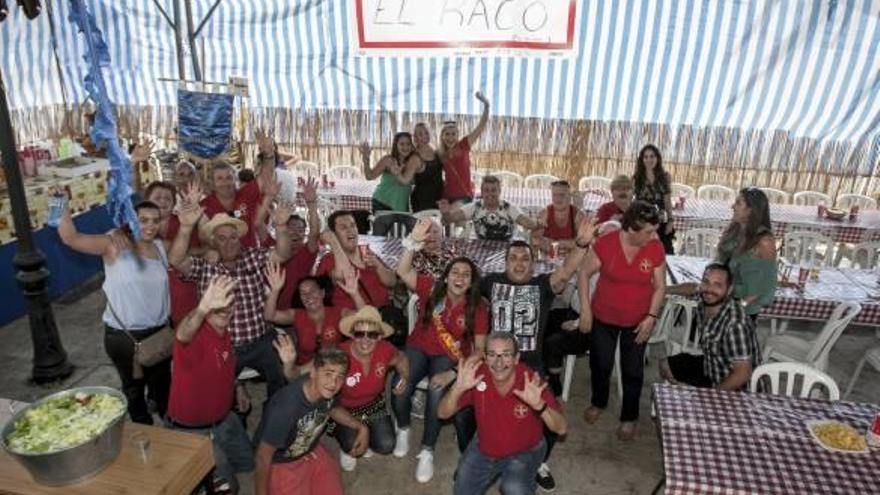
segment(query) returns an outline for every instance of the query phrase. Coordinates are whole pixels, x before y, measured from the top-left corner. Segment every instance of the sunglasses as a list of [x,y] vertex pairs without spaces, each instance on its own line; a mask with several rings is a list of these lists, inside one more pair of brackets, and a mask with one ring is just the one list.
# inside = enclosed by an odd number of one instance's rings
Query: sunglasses
[[366,338],[372,340],[376,340],[380,339],[382,335],[380,332],[368,331],[356,331],[358,330],[352,332],[352,334],[355,339],[359,339]]

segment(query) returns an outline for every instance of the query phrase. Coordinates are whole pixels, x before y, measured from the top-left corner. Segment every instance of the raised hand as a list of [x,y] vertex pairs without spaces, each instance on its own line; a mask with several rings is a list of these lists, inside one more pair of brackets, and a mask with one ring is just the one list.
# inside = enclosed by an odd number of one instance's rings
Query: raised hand
[[275,155],[275,142],[271,132],[267,132],[262,129],[258,129],[255,131],[255,135],[260,153],[264,157],[271,157]]
[[286,274],[279,263],[274,260],[269,260],[264,271],[267,281],[272,292],[279,292],[283,289],[286,278]]
[[547,383],[542,381],[537,371],[531,377],[527,371],[522,391],[514,389],[512,393],[534,410],[540,409],[543,405],[542,393],[547,388]]
[[303,198],[306,204],[316,203],[318,198],[318,183],[316,179],[310,176],[309,176],[304,185],[302,191]]
[[575,241],[577,245],[584,246],[592,242],[595,236],[597,223],[597,219],[594,215],[587,218],[583,219],[579,225]]
[[459,360],[458,375],[455,386],[459,387],[462,390],[470,390],[483,380],[484,376],[481,374],[477,376],[477,372],[482,363],[482,359],[479,356],[473,355],[465,360]]
[[194,182],[187,185],[187,187],[179,192],[179,200],[178,202],[182,205],[194,204],[198,204],[202,193],[201,189],[197,183]]
[[155,142],[151,139],[146,139],[142,142],[138,143],[132,151],[130,159],[134,163],[139,163],[148,160],[152,152]]
[[178,211],[178,218],[182,226],[192,227],[196,225],[203,213],[203,208],[197,203],[183,203]]
[[366,254],[361,253],[363,262],[365,267],[374,268],[379,266],[380,262],[378,258],[375,253],[371,249],[367,248],[366,250]]
[[337,283],[342,290],[348,295],[353,296],[359,291],[359,272],[352,267],[344,272],[342,280],[337,280]]
[[281,225],[285,225],[291,216],[293,209],[293,205],[286,201],[282,201],[275,209],[273,213],[273,222],[276,226]]
[[365,141],[360,144],[359,150],[364,161],[368,161],[370,158],[371,152],[371,148],[369,143]]
[[211,280],[199,303],[199,308],[205,313],[230,306],[234,300],[234,292],[235,282],[230,276],[220,275]]
[[432,220],[427,218],[422,218],[417,221],[410,234],[411,239],[416,242],[423,242],[426,238],[429,231],[432,225]]
[[283,364],[293,363],[295,361],[297,354],[296,349],[289,335],[283,333],[278,335],[273,342],[273,346],[278,354]]
[[478,100],[484,104],[488,105],[489,101],[482,92],[478,91],[475,94],[475,96]]

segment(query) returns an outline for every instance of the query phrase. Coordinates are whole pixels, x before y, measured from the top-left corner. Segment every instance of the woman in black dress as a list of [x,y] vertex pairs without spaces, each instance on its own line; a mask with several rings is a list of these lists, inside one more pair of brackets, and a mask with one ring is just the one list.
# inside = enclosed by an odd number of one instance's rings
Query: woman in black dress
[[411,193],[411,206],[413,213],[429,209],[437,209],[437,202],[442,198],[443,188],[443,168],[441,160],[430,143],[430,135],[427,125],[423,123],[417,123],[414,129],[413,135],[416,152],[421,159],[421,165],[417,168],[414,180],[414,186]]
[[644,201],[655,206],[659,214],[660,222],[657,229],[657,233],[664,247],[665,252],[668,256],[674,254],[673,242],[675,233],[673,225],[671,198],[671,176],[664,170],[660,152],[656,146],[649,144],[641,149],[638,156],[635,173],[633,179],[635,187],[635,199]]

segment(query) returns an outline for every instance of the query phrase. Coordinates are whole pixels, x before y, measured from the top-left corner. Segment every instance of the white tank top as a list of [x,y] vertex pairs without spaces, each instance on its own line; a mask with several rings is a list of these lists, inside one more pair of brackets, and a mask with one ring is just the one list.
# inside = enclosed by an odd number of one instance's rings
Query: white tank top
[[162,241],[157,239],[153,242],[159,254],[159,259],[143,258],[141,264],[130,250],[123,251],[113,263],[104,265],[105,277],[103,288],[108,300],[103,316],[104,323],[116,329],[141,330],[163,325],[168,322],[170,306],[167,257]]

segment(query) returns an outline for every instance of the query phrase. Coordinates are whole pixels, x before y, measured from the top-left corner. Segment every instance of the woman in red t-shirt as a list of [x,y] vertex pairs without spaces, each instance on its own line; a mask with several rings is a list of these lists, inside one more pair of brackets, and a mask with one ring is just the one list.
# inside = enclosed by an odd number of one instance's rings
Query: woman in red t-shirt
[[[343,318],[340,324],[340,332],[350,340],[342,343],[340,347],[349,356],[349,365],[340,396],[339,405],[349,411],[353,417],[360,419],[370,428],[369,449],[383,455],[390,454],[395,446],[395,431],[384,397],[386,378],[391,368],[396,370],[398,378],[392,390],[392,394],[399,395],[405,392],[409,374],[409,368],[406,356],[385,339],[394,333],[393,328],[382,320],[378,310],[372,306],[364,306],[355,313]],[[344,471],[353,471],[357,460],[348,454],[353,447],[358,431],[336,423],[334,433],[340,445],[340,463]]]
[[[664,248],[656,233],[660,221],[657,207],[642,201],[635,201],[623,215],[620,229],[606,233],[595,242],[578,279],[582,310],[580,323],[583,330],[591,328],[591,345],[590,360],[592,393],[591,406],[584,411],[584,419],[593,424],[607,405],[609,394],[609,381],[619,340],[621,373],[623,385],[623,396],[618,436],[622,441],[634,438],[644,371],[644,352],[665,296],[665,259]],[[590,300],[590,277],[598,271],[599,275],[594,297]]]
[[[338,345],[342,338],[339,328],[340,321],[348,311],[338,307],[330,306],[330,295],[327,287],[330,283],[326,276],[309,276],[300,280],[297,290],[294,294],[292,308],[285,310],[277,310],[278,296],[283,290],[286,278],[286,271],[280,264],[269,261],[265,273],[270,289],[264,307],[264,319],[280,325],[292,325],[293,329],[289,333],[296,344],[297,355],[295,364],[303,370],[310,370],[315,352],[322,347]],[[355,302],[356,307],[360,308],[365,305],[357,290],[358,286],[356,275],[351,273],[339,286],[351,296]]]
[[[393,398],[393,406],[398,426],[398,436],[394,454],[398,457],[405,457],[409,447],[409,428],[413,394],[419,382],[426,377],[430,380],[425,408],[425,425],[416,476],[419,482],[426,483],[433,475],[433,452],[441,427],[437,414],[439,401],[456,375],[454,368],[460,360],[475,352],[482,354],[488,329],[488,309],[479,292],[480,280],[479,270],[472,260],[464,257],[454,258],[436,281],[431,277],[418,274],[412,263],[415,252],[422,248],[432,221],[424,219],[418,222],[404,244],[406,250],[400,260],[397,271],[399,277],[419,298],[419,315],[407,340],[405,351],[410,367],[410,382],[404,394]],[[460,451],[464,452],[475,431],[472,409],[458,412],[454,419]]]
[[441,128],[440,143],[436,152],[442,163],[445,177],[443,198],[451,203],[459,201],[468,202],[474,198],[474,192],[471,173],[470,150],[485,129],[488,120],[490,104],[488,100],[480,91],[474,95],[483,105],[483,109],[479,123],[468,135],[459,140],[459,126],[453,121],[445,122]]

